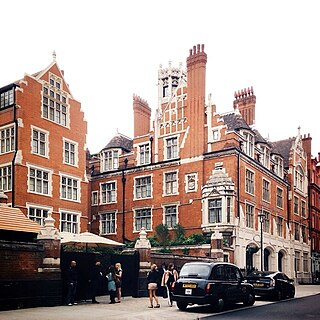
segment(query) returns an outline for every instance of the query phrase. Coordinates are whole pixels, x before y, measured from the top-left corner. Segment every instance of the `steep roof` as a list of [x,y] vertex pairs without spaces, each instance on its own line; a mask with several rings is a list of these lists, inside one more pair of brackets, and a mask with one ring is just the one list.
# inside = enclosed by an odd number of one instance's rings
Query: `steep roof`
[[112,138],[109,142],[102,150],[116,148],[120,148],[128,152],[132,151],[133,147],[133,140],[126,136],[119,133],[117,135]]
[[37,223],[29,219],[24,215],[22,211],[17,208],[13,208],[5,206],[0,206],[0,230],[15,231],[35,233],[39,233],[41,226]]
[[294,136],[293,138],[289,138],[287,139],[274,142],[272,142],[272,153],[275,153],[281,155],[284,159],[284,167],[287,168],[289,164],[289,156],[292,145],[295,140]]
[[256,143],[260,143],[261,145],[261,143],[269,145],[271,148],[271,143],[270,143],[264,138],[263,137],[257,129],[253,129],[253,131],[255,134],[255,141]]
[[235,113],[227,113],[229,114],[225,114],[221,115],[222,118],[224,122],[227,126],[229,130],[235,130],[246,129],[251,130],[251,128],[250,127],[242,117],[241,114]]

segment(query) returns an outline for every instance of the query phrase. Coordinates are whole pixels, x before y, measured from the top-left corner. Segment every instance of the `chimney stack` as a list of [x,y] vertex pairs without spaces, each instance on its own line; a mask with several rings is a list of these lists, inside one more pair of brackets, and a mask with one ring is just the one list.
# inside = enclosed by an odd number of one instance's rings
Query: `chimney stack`
[[246,122],[249,126],[251,126],[255,124],[255,109],[256,97],[254,93],[252,85],[251,88],[245,88],[240,91],[241,90],[236,91],[234,95],[235,99],[233,103],[234,107],[234,110],[238,109],[242,117]]
[[147,102],[136,95],[133,95],[133,101],[134,123],[134,137],[136,137],[148,134],[150,130],[151,108],[149,106]]

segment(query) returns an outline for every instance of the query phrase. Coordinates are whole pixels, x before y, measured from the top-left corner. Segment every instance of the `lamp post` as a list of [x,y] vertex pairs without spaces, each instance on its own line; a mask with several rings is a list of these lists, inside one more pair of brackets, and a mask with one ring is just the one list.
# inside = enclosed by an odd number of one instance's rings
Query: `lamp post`
[[125,243],[125,206],[125,187],[126,181],[125,172],[126,168],[127,170],[128,158],[125,158],[124,161],[124,167],[122,170],[122,216],[122,242]]
[[263,261],[264,263],[263,246],[263,224],[265,216],[266,215],[262,212],[259,212],[258,215],[260,223],[260,233],[261,231],[260,237],[261,245],[260,243],[261,257],[261,271],[265,270],[264,269],[264,265],[263,267],[264,264]]

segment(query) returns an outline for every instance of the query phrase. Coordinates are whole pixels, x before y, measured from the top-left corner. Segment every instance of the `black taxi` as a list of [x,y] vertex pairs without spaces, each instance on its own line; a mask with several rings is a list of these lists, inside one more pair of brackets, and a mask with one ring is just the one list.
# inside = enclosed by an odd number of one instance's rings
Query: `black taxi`
[[173,300],[176,301],[177,305],[180,310],[186,310],[187,306],[194,304],[200,305],[209,304],[213,306],[216,311],[221,311],[226,304],[231,304],[241,302],[245,305],[250,306],[254,304],[255,300],[254,288],[251,284],[245,282],[240,270],[235,264],[219,262],[214,263],[202,262],[191,262],[183,265],[178,279],[173,285]]

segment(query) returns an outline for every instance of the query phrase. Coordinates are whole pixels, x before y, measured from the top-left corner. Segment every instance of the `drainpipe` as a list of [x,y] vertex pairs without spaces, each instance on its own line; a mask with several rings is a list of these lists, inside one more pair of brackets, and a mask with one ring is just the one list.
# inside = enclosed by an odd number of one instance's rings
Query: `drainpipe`
[[128,158],[125,158],[124,161],[124,167],[122,170],[122,216],[122,241],[124,244],[126,239],[125,234],[125,187],[126,181],[125,172],[126,168],[127,170]]
[[15,90],[16,86],[14,86],[14,92],[13,90],[14,99],[13,112],[14,132],[15,136],[14,140],[15,148],[14,154],[11,165],[12,169],[11,176],[12,174],[11,185],[11,190],[12,198],[11,203],[12,201],[12,207],[15,207],[15,163],[17,155],[18,149],[18,124],[16,108],[16,94]]

